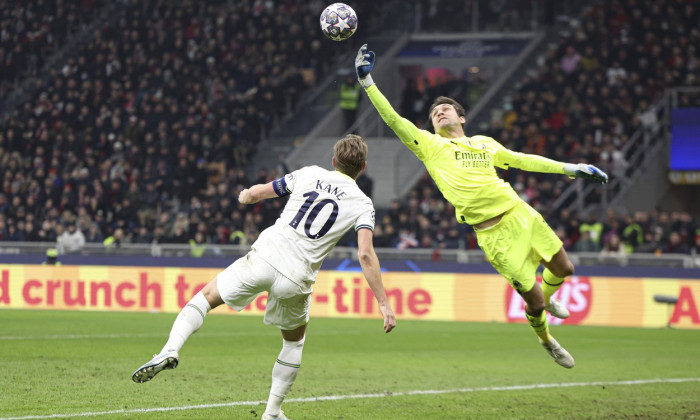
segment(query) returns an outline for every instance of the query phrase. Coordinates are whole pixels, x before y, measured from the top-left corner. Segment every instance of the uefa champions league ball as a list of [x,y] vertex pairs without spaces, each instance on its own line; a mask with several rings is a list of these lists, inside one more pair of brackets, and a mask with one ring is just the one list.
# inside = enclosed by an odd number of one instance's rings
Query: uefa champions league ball
[[356,32],[358,21],[357,16],[354,10],[349,6],[343,3],[335,3],[328,6],[322,13],[320,19],[321,30],[325,36],[334,41],[343,41],[351,37]]

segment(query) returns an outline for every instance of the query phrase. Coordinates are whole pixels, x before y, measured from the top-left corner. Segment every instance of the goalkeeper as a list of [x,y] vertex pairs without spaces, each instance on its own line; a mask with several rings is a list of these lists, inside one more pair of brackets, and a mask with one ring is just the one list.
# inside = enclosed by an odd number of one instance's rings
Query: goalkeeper
[[[567,368],[574,367],[574,359],[550,334],[544,310],[559,318],[566,318],[570,315],[565,305],[551,298],[567,277],[573,274],[574,268],[565,251],[560,240],[538,212],[521,199],[509,184],[497,176],[495,166],[505,169],[512,167],[528,171],[565,174],[573,178],[580,177],[606,184],[608,176],[593,165],[564,163],[537,156],[508,150],[492,138],[484,136],[465,137],[463,125],[466,121],[464,108],[454,100],[443,96],[437,98],[430,108],[429,114],[435,133],[420,129],[397,113],[373,82],[370,73],[376,56],[363,45],[358,52],[355,65],[359,81],[382,118],[401,140],[424,164],[442,194],[455,208],[458,222],[472,224],[477,234],[478,243],[492,265],[526,301],[526,318],[544,348],[557,364]],[[545,265],[542,287],[535,281],[536,270],[540,263]]]

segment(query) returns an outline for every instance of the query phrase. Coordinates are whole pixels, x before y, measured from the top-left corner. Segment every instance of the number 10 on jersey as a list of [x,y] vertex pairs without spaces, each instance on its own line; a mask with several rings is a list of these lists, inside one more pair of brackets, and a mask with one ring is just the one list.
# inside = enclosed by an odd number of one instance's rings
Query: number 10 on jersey
[[[337,217],[339,208],[337,203],[331,199],[324,199],[314,204],[319,195],[317,192],[312,191],[302,195],[307,198],[297,213],[290,223],[290,226],[295,229],[297,228],[306,214],[309,213],[304,226],[304,231],[307,236],[312,239],[318,239],[326,235],[333,225]],[[318,215],[325,206],[329,204],[333,206],[332,212],[319,231],[315,234],[311,232],[312,225]]]

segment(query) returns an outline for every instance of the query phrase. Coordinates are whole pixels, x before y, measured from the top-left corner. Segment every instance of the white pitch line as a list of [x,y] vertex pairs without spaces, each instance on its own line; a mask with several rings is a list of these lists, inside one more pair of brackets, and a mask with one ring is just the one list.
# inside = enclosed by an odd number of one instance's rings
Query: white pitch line
[[[69,340],[92,339],[113,339],[136,338],[158,338],[167,337],[167,329],[162,333],[142,333],[136,334],[128,333],[120,334],[116,333],[112,334],[78,334],[44,335],[8,336],[0,336],[0,341],[48,340]],[[251,332],[247,333],[241,332],[198,332],[197,337],[222,337],[245,336],[263,336],[278,335],[272,329],[267,332]],[[333,335],[364,334],[366,331],[314,331],[313,335]]]
[[[6,336],[0,336],[0,341],[12,341],[35,340],[69,340],[92,339],[111,339],[163,337],[168,332],[162,334],[152,333],[144,333],[134,334],[130,333],[118,334],[72,334],[50,335]],[[225,332],[219,333],[201,333],[197,336],[262,336],[269,335],[271,334],[259,333],[247,333]]]
[[[383,398],[419,395],[433,395],[453,393],[494,392],[539,389],[597,386],[632,385],[639,385],[663,383],[677,383],[700,382],[700,378],[656,378],[650,379],[615,381],[577,382],[502,386],[467,388],[460,388],[441,390],[418,390],[398,392],[386,392],[380,393],[327,396],[287,399],[284,403],[301,403],[355,399]],[[91,417],[104,415],[161,412],[191,410],[248,405],[259,405],[266,404],[265,400],[258,401],[237,401],[225,403],[193,405],[174,407],[161,407],[77,413],[21,416],[15,417],[2,417],[0,420],[24,420],[83,417]]]

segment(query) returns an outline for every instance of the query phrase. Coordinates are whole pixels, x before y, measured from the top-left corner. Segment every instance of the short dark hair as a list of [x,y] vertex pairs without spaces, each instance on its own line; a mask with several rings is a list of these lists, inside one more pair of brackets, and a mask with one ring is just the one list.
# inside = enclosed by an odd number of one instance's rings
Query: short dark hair
[[334,147],[335,166],[337,170],[355,179],[363,168],[367,158],[368,150],[366,142],[360,136],[353,134],[347,134],[345,137],[337,141]]
[[435,99],[434,103],[430,106],[429,111],[429,120],[431,120],[433,111],[435,107],[439,105],[446,104],[452,105],[457,113],[459,117],[466,117],[466,113],[464,108],[458,102],[451,98],[443,96],[440,96]]

